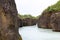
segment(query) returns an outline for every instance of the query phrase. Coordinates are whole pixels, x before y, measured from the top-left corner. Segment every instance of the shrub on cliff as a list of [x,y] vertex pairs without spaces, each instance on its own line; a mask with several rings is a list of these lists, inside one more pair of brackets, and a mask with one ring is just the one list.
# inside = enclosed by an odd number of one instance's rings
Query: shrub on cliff
[[44,10],[41,16],[39,16],[38,25],[39,28],[51,28],[55,31],[60,31],[60,0],[55,4],[50,6],[46,9]]
[[50,6],[46,9],[44,10],[47,11],[60,11],[60,0],[55,4]]
[[30,15],[22,15],[18,14],[18,17],[22,19],[28,18],[35,19],[37,18],[33,16],[29,14]]
[[[20,21],[22,20],[22,24],[23,26],[27,26],[36,25],[37,18],[31,15],[22,15],[18,14],[18,16],[21,20]],[[21,22],[18,23],[21,24]]]
[[44,28],[51,28],[50,23],[50,19],[51,15],[59,11],[60,11],[60,0],[55,4],[50,6],[46,9],[43,11],[42,15],[39,16],[38,23],[38,27],[41,28],[39,27]]

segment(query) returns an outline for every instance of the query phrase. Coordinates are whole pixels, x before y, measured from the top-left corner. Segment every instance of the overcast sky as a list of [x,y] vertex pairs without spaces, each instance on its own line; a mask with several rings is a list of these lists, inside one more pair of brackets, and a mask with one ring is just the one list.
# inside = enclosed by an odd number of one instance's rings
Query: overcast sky
[[59,0],[15,0],[17,7],[18,13],[23,15],[26,14],[30,14],[34,16],[36,16],[40,15],[43,11],[45,9],[49,6],[54,4]]

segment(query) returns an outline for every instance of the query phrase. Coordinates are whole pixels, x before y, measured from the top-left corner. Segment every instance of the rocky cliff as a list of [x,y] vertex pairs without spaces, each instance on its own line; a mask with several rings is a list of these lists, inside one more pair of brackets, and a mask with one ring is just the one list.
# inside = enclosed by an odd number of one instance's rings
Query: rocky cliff
[[60,33],[60,12],[55,12],[57,13],[52,14],[50,18],[50,24],[54,32],[55,31],[59,31]]
[[38,27],[41,28],[48,28],[49,29],[50,28],[54,30],[55,31],[60,31],[60,0],[55,4],[53,5],[48,7],[48,8],[43,11],[42,16],[41,14],[38,20]]
[[18,31],[17,18],[17,11],[16,7],[15,2],[14,0],[0,0],[0,40],[18,40],[19,38],[20,37],[21,40],[21,37],[19,35]]
[[38,27],[41,28],[51,28],[50,25],[50,17],[52,13],[53,12],[43,12],[42,15],[41,14],[38,20]]
[[26,18],[22,20],[22,25],[25,26],[29,26],[36,25],[37,22],[36,21],[38,20],[30,18]]
[[17,17],[18,19],[18,26],[21,27],[23,26],[23,20],[21,18]]
[[18,19],[19,28],[20,27],[25,26],[29,26],[36,25],[37,21],[37,18],[33,16],[29,15],[20,15],[18,14],[19,21]]

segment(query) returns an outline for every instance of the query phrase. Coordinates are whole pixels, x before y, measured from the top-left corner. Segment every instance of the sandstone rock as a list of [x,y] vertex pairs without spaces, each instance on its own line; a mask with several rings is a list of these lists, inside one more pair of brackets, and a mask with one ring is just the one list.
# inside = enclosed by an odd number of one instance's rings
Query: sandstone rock
[[19,35],[18,31],[17,18],[17,13],[16,6],[14,0],[0,0],[0,40],[18,40],[20,36]]

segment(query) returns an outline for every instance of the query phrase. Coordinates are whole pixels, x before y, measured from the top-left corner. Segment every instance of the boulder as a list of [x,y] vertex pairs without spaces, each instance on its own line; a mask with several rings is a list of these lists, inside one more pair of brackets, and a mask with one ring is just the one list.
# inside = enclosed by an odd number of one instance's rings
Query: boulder
[[21,40],[21,36],[19,35],[18,31],[17,18],[17,11],[16,7],[15,2],[14,0],[0,0],[0,40],[19,40],[20,37],[20,40]]

